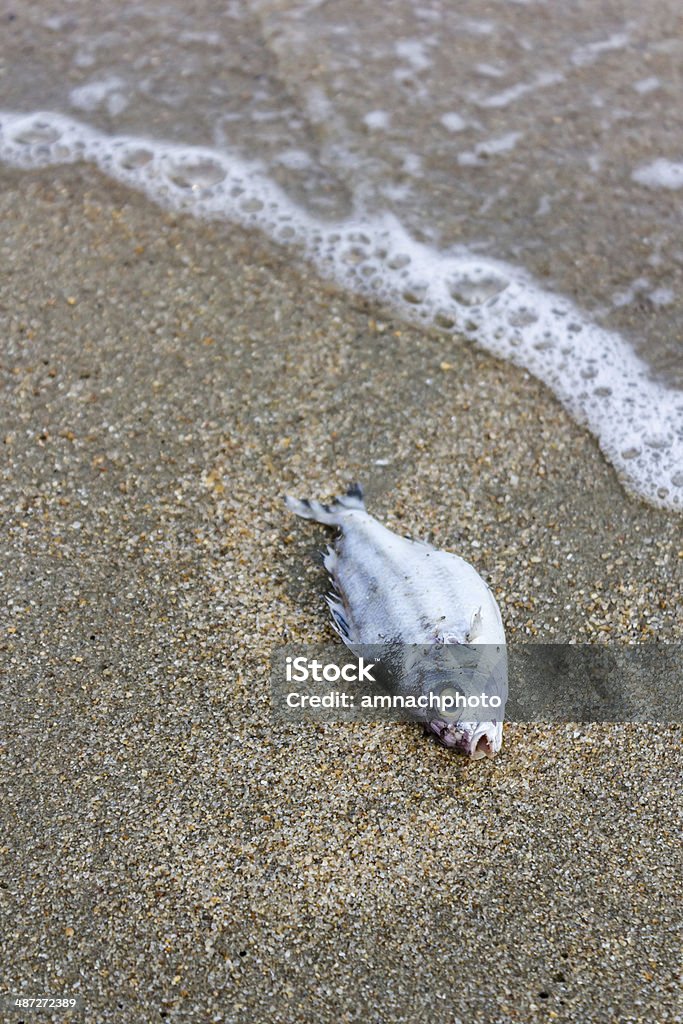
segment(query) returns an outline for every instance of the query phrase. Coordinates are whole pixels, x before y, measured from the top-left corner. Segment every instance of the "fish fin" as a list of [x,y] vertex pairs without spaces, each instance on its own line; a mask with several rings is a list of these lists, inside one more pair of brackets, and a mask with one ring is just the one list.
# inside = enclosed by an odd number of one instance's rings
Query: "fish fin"
[[334,549],[329,544],[323,557],[323,563],[324,567],[330,576],[333,577],[337,561],[337,555]]
[[346,616],[347,612],[336,595],[327,595],[326,599],[331,615],[334,629],[339,634],[342,639],[346,641],[350,639],[350,631]]
[[362,488],[355,482],[345,494],[337,497],[328,505],[315,500],[300,500],[289,496],[285,496],[285,503],[290,511],[303,518],[313,520],[320,523],[333,526],[340,525],[345,514],[354,511],[365,511]]
[[480,636],[482,632],[483,623],[482,618],[482,610],[480,606],[474,614],[473,614],[469,630],[466,636],[466,642],[470,643]]

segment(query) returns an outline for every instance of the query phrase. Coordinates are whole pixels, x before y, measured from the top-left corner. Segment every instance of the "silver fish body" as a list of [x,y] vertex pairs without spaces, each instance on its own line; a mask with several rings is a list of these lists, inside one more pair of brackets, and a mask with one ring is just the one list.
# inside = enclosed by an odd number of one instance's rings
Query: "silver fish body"
[[[286,497],[287,507],[297,515],[339,529],[335,544],[328,549],[324,562],[336,592],[327,598],[335,627],[347,646],[395,643],[410,645],[448,644],[505,645],[505,635],[499,608],[488,586],[472,566],[458,555],[441,551],[428,544],[403,537],[386,528],[366,511],[360,487],[356,485],[329,505]],[[502,721],[454,722],[436,718],[427,724],[445,746],[454,747],[474,758],[496,755],[502,744]]]

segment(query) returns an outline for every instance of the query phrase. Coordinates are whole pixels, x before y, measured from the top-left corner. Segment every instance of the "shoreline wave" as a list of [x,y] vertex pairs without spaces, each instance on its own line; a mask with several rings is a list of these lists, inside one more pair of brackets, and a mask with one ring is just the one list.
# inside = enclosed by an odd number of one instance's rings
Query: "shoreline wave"
[[683,510],[683,393],[650,380],[648,368],[618,333],[597,326],[569,300],[538,285],[527,272],[504,262],[478,256],[463,247],[443,253],[413,238],[394,215],[357,210],[351,218],[336,222],[322,221],[295,204],[268,176],[262,163],[249,162],[226,151],[122,135],[108,135],[64,115],[42,111],[31,113],[0,112],[0,162],[27,169],[85,161],[96,165],[102,173],[146,195],[156,203],[203,218],[222,219],[260,230],[278,244],[294,246],[319,272],[345,290],[390,304],[405,320],[465,337],[490,353],[526,369],[548,386],[571,415],[592,432],[626,488],[654,505],[678,511]]

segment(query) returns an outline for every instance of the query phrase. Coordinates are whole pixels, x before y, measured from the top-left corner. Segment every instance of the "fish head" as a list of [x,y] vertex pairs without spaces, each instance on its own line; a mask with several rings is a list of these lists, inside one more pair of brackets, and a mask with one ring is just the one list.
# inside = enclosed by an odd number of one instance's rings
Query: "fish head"
[[444,746],[457,750],[474,760],[480,759],[485,757],[492,758],[500,751],[502,744],[502,721],[475,722],[453,721],[447,721],[443,719],[432,719],[427,724],[427,728],[436,735],[439,740]]
[[[422,692],[430,697],[429,708],[433,708],[432,699],[436,697],[437,709],[427,720],[426,726],[444,746],[457,750],[472,759],[492,758],[501,750],[505,701],[507,697],[507,656],[505,644],[462,644],[452,641],[441,645],[435,644],[420,666]],[[468,720],[470,715],[476,718],[475,708],[485,708],[480,720]],[[485,714],[497,714],[492,708],[501,709],[500,717],[485,719]]]

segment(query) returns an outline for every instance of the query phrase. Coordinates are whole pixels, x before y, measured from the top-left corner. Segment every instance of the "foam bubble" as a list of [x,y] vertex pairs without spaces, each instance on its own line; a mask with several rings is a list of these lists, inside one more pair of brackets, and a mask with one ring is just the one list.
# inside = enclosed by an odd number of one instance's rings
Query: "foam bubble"
[[181,188],[196,191],[203,191],[212,187],[225,179],[227,171],[217,160],[213,159],[194,160],[190,159],[181,159],[176,161],[169,161],[167,167],[167,175],[170,181]]
[[133,147],[126,150],[120,154],[119,161],[122,168],[126,170],[135,170],[143,167],[153,159],[153,153],[147,148]]
[[660,88],[661,86],[661,82],[659,78],[655,76],[650,76],[633,83],[633,88],[638,94],[645,95]]
[[32,146],[38,144],[45,143],[50,144],[56,142],[60,134],[58,130],[49,123],[43,122],[38,119],[34,119],[25,124],[20,124],[13,135],[13,140],[16,145],[21,145]]
[[525,82],[519,83],[493,95],[478,100],[478,106],[485,108],[504,108],[524,96],[538,89],[547,87],[564,81],[564,77],[561,73],[545,72],[540,74],[531,82]]
[[602,54],[627,47],[630,41],[630,36],[629,32],[618,32],[613,34],[606,39],[597,41],[583,46],[578,47],[571,53],[571,61],[575,66],[582,67],[591,64],[601,56]]
[[467,127],[467,122],[456,112],[446,112],[441,118],[441,123],[449,132],[459,132],[463,130]]
[[464,306],[480,306],[499,293],[508,286],[508,280],[500,275],[495,274],[485,267],[475,267],[468,273],[455,278],[449,286],[449,290],[451,297]]
[[427,40],[410,39],[407,39],[396,42],[395,46],[395,51],[402,59],[407,60],[410,65],[417,71],[422,71],[429,67],[431,63],[430,59],[426,54]]
[[661,286],[652,290],[649,294],[650,301],[657,307],[663,307],[673,304],[675,300],[675,295],[673,289],[665,286]]
[[636,169],[632,175],[634,181],[651,188],[662,188],[674,190],[683,188],[683,163],[671,161],[662,157],[652,162]]
[[294,246],[341,286],[392,304],[400,314],[420,324],[428,323],[475,340],[484,349],[527,369],[549,386],[572,415],[592,431],[627,487],[658,506],[683,509],[683,394],[650,380],[647,368],[617,333],[599,327],[567,300],[540,287],[523,269],[473,254],[464,248],[444,253],[414,239],[393,214],[360,216],[332,224],[319,220],[293,203],[280,187],[268,178],[261,164],[248,162],[226,152],[122,136],[111,137],[63,116],[42,112],[31,115],[0,113],[0,160],[24,168],[87,160],[118,181],[145,192],[154,201],[204,217],[221,218],[260,229],[280,242]]
[[311,156],[303,150],[297,149],[288,149],[277,154],[276,158],[276,162],[289,169],[294,170],[307,170],[313,163]]
[[125,82],[118,76],[113,76],[100,80],[94,81],[73,89],[70,94],[70,103],[79,110],[92,111],[104,105],[112,117],[122,112],[128,105],[128,101],[125,96]]
[[463,152],[458,155],[458,163],[463,166],[479,166],[486,163],[489,157],[508,152],[515,148],[524,133],[518,132],[510,132],[503,135],[485,140],[475,146],[472,151]]
[[374,110],[369,112],[364,116],[363,120],[366,126],[371,130],[387,130],[390,126],[390,116],[386,111],[380,110]]

